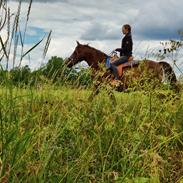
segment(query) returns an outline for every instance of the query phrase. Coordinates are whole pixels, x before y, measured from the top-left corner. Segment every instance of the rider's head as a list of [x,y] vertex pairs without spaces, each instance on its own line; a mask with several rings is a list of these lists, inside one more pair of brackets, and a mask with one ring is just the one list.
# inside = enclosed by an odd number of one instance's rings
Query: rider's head
[[122,33],[126,35],[127,33],[131,33],[131,26],[128,24],[126,24],[122,26]]

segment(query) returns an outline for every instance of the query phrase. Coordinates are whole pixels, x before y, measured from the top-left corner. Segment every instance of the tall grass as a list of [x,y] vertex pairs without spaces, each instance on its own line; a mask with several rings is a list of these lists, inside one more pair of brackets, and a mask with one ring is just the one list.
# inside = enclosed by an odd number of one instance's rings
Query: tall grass
[[3,142],[1,147],[2,153],[1,157],[2,163],[2,177],[8,177],[10,182],[115,182],[179,182],[183,176],[182,161],[183,153],[182,151],[183,143],[182,139],[183,135],[182,127],[183,111],[183,100],[182,95],[179,99],[172,93],[162,93],[155,91],[151,94],[151,98],[147,95],[140,92],[136,92],[125,94],[114,93],[117,99],[117,105],[114,107],[107,94],[103,92],[92,102],[88,102],[89,91],[78,89],[58,88],[47,86],[38,90],[27,90],[12,88],[11,92],[7,92],[5,88],[1,89],[1,135]]

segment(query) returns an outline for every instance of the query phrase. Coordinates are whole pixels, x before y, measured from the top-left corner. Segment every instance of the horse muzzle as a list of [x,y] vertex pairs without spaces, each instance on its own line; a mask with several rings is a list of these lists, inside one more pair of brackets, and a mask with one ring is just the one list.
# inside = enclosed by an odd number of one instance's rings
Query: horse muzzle
[[70,67],[74,66],[73,65],[72,61],[73,63],[73,59],[69,57],[70,58],[66,58],[65,61],[65,65],[70,68]]

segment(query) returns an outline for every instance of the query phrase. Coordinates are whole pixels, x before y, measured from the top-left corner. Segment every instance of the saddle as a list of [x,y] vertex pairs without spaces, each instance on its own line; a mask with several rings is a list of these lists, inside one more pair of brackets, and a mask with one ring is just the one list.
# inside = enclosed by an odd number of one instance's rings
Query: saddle
[[[138,64],[139,62],[140,61],[135,61],[133,56],[132,56],[128,58],[128,62],[127,62],[123,64],[121,64],[117,66],[118,72],[119,77],[121,77],[123,73],[123,69],[126,67],[131,67]],[[110,63],[111,63],[117,60],[118,59],[120,58],[116,55],[112,56],[110,59]]]

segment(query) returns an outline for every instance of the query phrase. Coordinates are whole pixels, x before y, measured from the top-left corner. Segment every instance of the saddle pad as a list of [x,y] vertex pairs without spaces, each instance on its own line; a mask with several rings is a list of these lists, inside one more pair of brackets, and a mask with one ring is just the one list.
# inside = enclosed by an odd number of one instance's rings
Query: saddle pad
[[119,77],[121,77],[123,73],[123,69],[127,67],[132,67],[139,64],[139,61],[138,60],[134,60],[136,61],[127,62],[123,64],[121,64],[117,66]]

